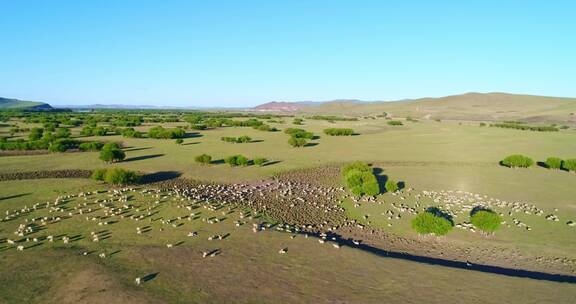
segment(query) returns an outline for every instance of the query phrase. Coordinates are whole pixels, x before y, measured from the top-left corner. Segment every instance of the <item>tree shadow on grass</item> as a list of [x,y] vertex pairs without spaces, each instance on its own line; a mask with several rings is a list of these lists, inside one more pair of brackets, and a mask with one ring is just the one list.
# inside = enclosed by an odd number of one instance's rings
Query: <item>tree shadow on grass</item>
[[372,171],[377,180],[381,192],[384,193],[386,192],[385,185],[388,180],[389,179],[387,175],[383,174],[384,170],[381,168],[374,167]]
[[198,138],[203,136],[203,135],[197,132],[190,132],[192,133],[187,133],[182,137],[183,139],[192,138]]
[[277,160],[275,161],[270,161],[263,164],[262,167],[269,166],[279,163],[281,163],[281,161]]
[[307,143],[303,146],[306,147],[311,147],[316,146],[319,144],[317,143]]
[[129,162],[143,160],[160,157],[164,156],[166,154],[153,154],[149,155],[146,155],[129,158],[124,160],[124,162]]
[[150,149],[153,147],[149,147],[135,148],[131,147],[129,148],[125,148],[124,151],[127,152],[137,151]]
[[[503,275],[511,277],[526,278],[554,282],[562,282],[576,284],[576,276],[550,273],[512,268],[507,268],[499,266],[495,266],[484,264],[472,264],[464,261],[452,260],[421,255],[416,255],[404,252],[399,252],[389,251],[376,247],[365,244],[356,244],[350,239],[345,239],[337,234],[331,234],[328,236],[334,236],[338,240],[337,243],[362,250],[369,253],[385,258],[391,258],[415,262],[423,264],[433,265],[457,269],[461,269],[499,275]],[[320,238],[320,234],[308,233],[309,235]]]
[[177,178],[183,175],[179,172],[175,171],[159,171],[161,172],[157,172],[149,174],[144,175],[141,179],[141,183],[144,184],[159,182],[160,182]]
[[183,146],[191,145],[200,144],[200,142],[188,142],[190,143],[186,143],[180,144]]
[[437,207],[428,207],[426,210],[426,212],[434,214],[435,216],[442,217],[449,221],[453,227],[454,224],[453,219],[453,218],[451,215],[443,211]]
[[488,208],[481,206],[475,206],[470,212],[470,216],[472,216],[476,213],[480,211],[484,211],[492,213],[496,213],[494,211]]
[[22,197],[25,196],[32,194],[30,193],[21,193],[23,194],[18,194],[4,197],[0,197],[0,201],[5,200],[16,198]]
[[159,272],[155,272],[157,273],[151,273],[143,277],[142,276],[142,281],[145,282],[146,282],[150,281],[154,279],[158,276]]
[[[381,193],[386,193],[387,191],[385,186],[387,181],[390,179],[387,175],[383,174],[384,170],[382,168],[374,167],[372,171],[378,182]],[[397,182],[398,190],[401,190],[405,188],[405,182],[403,181],[399,181]]]

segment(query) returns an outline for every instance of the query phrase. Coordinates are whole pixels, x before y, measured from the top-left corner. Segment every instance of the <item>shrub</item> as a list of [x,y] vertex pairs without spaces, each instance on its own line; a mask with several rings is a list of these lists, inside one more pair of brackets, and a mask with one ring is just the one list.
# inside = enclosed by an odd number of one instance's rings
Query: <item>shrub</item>
[[392,180],[387,180],[385,184],[385,187],[386,191],[392,193],[398,191],[399,189],[398,183]]
[[329,128],[324,130],[324,133],[330,136],[350,136],[354,134],[354,133],[353,129],[345,128]]
[[362,189],[363,193],[367,195],[374,196],[380,193],[380,187],[377,180],[375,175],[371,172],[363,172],[362,177]]
[[365,163],[360,161],[356,161],[346,165],[342,168],[342,173],[344,176],[347,175],[348,172],[354,169],[358,169],[360,171],[370,171],[371,169],[369,165]]
[[58,140],[53,142],[49,144],[48,150],[51,152],[64,152],[68,150],[68,149],[72,149],[78,147],[78,142],[74,140],[66,139],[60,139]]
[[207,129],[207,126],[204,124],[193,124],[192,126],[191,124],[191,129],[196,130],[203,130]]
[[236,158],[236,164],[239,166],[248,166],[249,164],[249,160],[245,157],[241,155],[238,155]]
[[492,233],[500,227],[502,219],[498,214],[490,210],[483,209],[481,210],[473,210],[470,219],[472,224],[477,228],[481,230],[486,233]]
[[121,148],[119,144],[114,142],[110,142],[105,144],[104,144],[102,148],[104,150],[116,149],[120,149]]
[[244,135],[245,136],[238,137],[236,142],[239,143],[248,143],[252,141],[252,138],[248,136]]
[[121,184],[133,184],[138,182],[140,178],[136,172],[126,170],[119,168],[107,169],[103,179],[106,183],[118,185]]
[[120,161],[125,159],[125,152],[120,149],[118,144],[114,143],[108,143],[103,146],[103,147],[100,154],[100,159],[106,162],[113,162]]
[[306,145],[307,141],[303,138],[293,137],[292,135],[288,141],[289,144],[293,147],[303,147]]
[[274,132],[278,130],[274,127],[269,126],[271,125],[264,124],[256,127],[254,127],[258,130],[263,131]]
[[509,122],[490,124],[490,127],[495,127],[512,129],[525,130],[533,131],[546,132],[556,132],[560,130],[554,126],[529,126],[522,122],[518,122],[510,121]]
[[175,143],[179,145],[180,145],[184,142],[183,139],[179,138],[180,139],[176,139]]
[[254,164],[258,166],[262,166],[267,162],[269,161],[265,158],[255,158],[253,162],[254,162]]
[[345,183],[348,188],[353,194],[357,196],[364,195],[369,195],[373,196],[380,193],[380,188],[376,176],[372,172],[371,168],[367,164],[360,162],[355,162],[342,167],[342,174],[344,178]]
[[576,159],[567,159],[569,160],[564,160],[562,163],[562,169],[569,171],[576,171]]
[[212,157],[209,155],[206,154],[202,154],[195,157],[195,161],[198,163],[206,165],[206,164],[210,164],[212,160]]
[[511,155],[507,157],[501,161],[501,165],[512,168],[520,167],[525,168],[532,166],[534,162],[533,161],[532,159],[526,156],[515,154],[516,155]]
[[105,169],[95,169],[92,173],[91,178],[94,180],[100,181],[104,181],[104,178],[107,170]]
[[249,164],[249,160],[245,157],[241,155],[236,155],[228,157],[225,159],[225,163],[226,163],[233,167],[236,166],[246,166]]
[[562,159],[555,157],[550,157],[546,159],[545,164],[547,168],[552,169],[561,169],[562,165]]
[[252,141],[252,138],[248,136],[245,135],[237,138],[235,137],[221,137],[221,140],[225,142],[238,143],[248,143]]
[[142,137],[142,133],[138,131],[137,131],[133,128],[127,128],[123,130],[122,131],[121,133],[123,137],[134,138],[140,138]]
[[418,233],[423,234],[446,235],[453,227],[451,221],[445,217],[439,214],[430,211],[426,211],[419,214],[412,220],[411,224],[412,228]]
[[44,131],[42,128],[32,128],[28,137],[30,141],[37,140],[41,139]]
[[105,145],[99,142],[84,142],[79,145],[79,149],[82,151],[100,151],[103,147]]
[[67,149],[66,145],[60,142],[55,142],[51,143],[48,149],[51,152],[65,152]]
[[286,134],[291,135],[291,137],[308,139],[312,139],[314,138],[314,134],[312,132],[308,132],[302,129],[296,128],[288,128],[284,130],[285,135]]
[[163,139],[172,139],[181,138],[185,136],[185,131],[181,128],[173,128],[169,129],[161,127],[161,126],[151,128],[148,132],[148,137],[150,138]]
[[58,138],[69,138],[71,135],[71,130],[68,128],[59,128],[56,132],[55,137]]
[[388,125],[393,126],[400,126],[404,124],[400,121],[396,120],[391,120],[387,122]]

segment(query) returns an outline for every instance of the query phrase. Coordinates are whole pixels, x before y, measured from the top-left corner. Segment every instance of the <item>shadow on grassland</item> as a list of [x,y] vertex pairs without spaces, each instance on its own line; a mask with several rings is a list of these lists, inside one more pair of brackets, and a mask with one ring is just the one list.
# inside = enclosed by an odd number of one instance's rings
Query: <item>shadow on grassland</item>
[[[466,262],[416,255],[400,252],[389,251],[365,244],[354,244],[351,239],[343,239],[339,234],[329,234],[328,239],[335,236],[338,244],[362,250],[369,253],[384,257],[405,260],[425,264],[480,272],[507,276],[511,277],[526,278],[546,281],[568,283],[576,284],[576,276],[550,273],[535,271],[480,264],[474,264]],[[320,237],[319,234],[309,234],[316,237]]]

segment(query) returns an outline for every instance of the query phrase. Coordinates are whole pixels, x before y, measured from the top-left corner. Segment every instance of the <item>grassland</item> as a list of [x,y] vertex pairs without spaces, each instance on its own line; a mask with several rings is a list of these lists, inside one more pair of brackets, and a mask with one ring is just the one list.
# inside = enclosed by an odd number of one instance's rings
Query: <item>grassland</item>
[[[40,233],[45,234],[82,236],[71,244],[47,243],[18,252],[0,242],[1,289],[0,302],[83,302],[170,302],[222,302],[234,297],[239,302],[371,302],[528,302],[569,303],[576,295],[574,284],[532,280],[424,264],[391,258],[344,246],[340,250],[311,238],[275,231],[251,232],[251,223],[234,227],[241,207],[221,223],[211,224],[198,220],[160,230],[161,224],[154,220],[150,234],[138,235],[134,231],[140,224],[123,220],[104,228],[79,217],[66,220]],[[504,227],[492,237],[457,229],[437,242],[465,248],[473,246],[505,251],[515,251],[528,256],[562,257],[572,265],[576,258],[576,245],[572,241],[576,228],[565,225],[568,220],[576,221],[576,174],[537,167],[526,169],[510,169],[499,166],[498,161],[509,154],[522,153],[541,161],[550,156],[576,158],[576,133],[573,129],[556,132],[538,132],[482,127],[475,122],[404,122],[404,126],[388,126],[384,118],[332,123],[319,120],[305,120],[304,126],[293,126],[287,118],[285,123],[269,123],[276,128],[301,127],[318,135],[307,148],[293,148],[288,145],[288,136],[282,132],[264,132],[244,127],[230,127],[190,132],[181,146],[170,140],[124,138],[120,136],[85,137],[81,140],[122,141],[127,157],[125,161],[109,165],[98,160],[98,153],[84,152],[0,157],[0,173],[23,171],[120,167],[149,173],[174,172],[191,179],[225,183],[253,183],[291,170],[341,164],[353,160],[367,161],[379,169],[378,176],[405,182],[412,194],[382,194],[373,202],[361,202],[357,207],[349,198],[337,203],[344,208],[348,217],[390,234],[412,239],[420,238],[409,228],[412,215],[404,213],[400,219],[390,220],[383,214],[395,204],[446,205],[426,199],[416,200],[413,195],[422,191],[462,190],[512,202],[524,202],[561,217],[558,223],[537,216],[519,213],[509,216],[505,208],[500,210],[509,224],[514,217],[531,226],[532,230]],[[0,213],[41,202],[53,201],[57,196],[108,188],[93,181],[81,179],[0,181]],[[211,154],[216,161],[239,153],[251,158],[264,157],[272,161],[268,166],[231,167],[222,163],[207,166],[194,163],[194,157],[203,153]],[[168,197],[156,217],[175,218],[182,213]],[[352,128],[359,135],[338,137],[326,136],[321,131],[332,127]],[[20,221],[9,221],[0,225],[0,239],[10,237]],[[221,137],[237,137],[247,135],[254,139],[253,143],[233,144],[222,142]],[[109,230],[111,237],[98,243],[90,241],[90,231]],[[132,193],[130,203],[147,204],[157,199]],[[201,252],[208,249],[219,249],[223,253],[211,259],[202,258]],[[154,278],[140,286],[133,284],[134,277],[152,274]],[[220,241],[207,241],[207,235],[231,233],[230,237]],[[145,124],[135,129],[144,131],[158,124]],[[189,231],[198,231],[201,237],[186,238]],[[181,122],[161,124],[167,128],[186,124]],[[206,217],[215,216],[218,212],[202,209]],[[333,183],[339,184],[340,176],[327,176]],[[466,213],[461,213],[455,223],[466,221]],[[182,242],[180,246],[168,249],[165,244]],[[0,136],[8,133],[8,125],[0,128]],[[97,257],[102,251],[112,255],[104,259]],[[254,218],[254,223],[271,220],[267,218]],[[75,198],[68,205],[72,206],[82,200]],[[287,254],[278,254],[278,250],[286,247]],[[78,135],[81,128],[73,128],[73,134]],[[48,215],[41,209],[37,215]]]
[[[200,221],[181,221],[182,225],[174,227],[153,221],[140,224],[126,219],[104,227],[78,216],[48,226],[40,235],[82,235],[69,244],[43,242],[19,252],[2,247],[0,257],[2,290],[0,299],[4,302],[74,303],[78,302],[97,303],[159,303],[221,303],[233,298],[239,303],[280,301],[288,303],[315,302],[366,302],[379,303],[383,301],[496,303],[507,299],[517,303],[529,301],[567,303],[576,295],[576,289],[570,284],[514,278],[416,263],[383,257],[347,247],[336,249],[328,244],[319,244],[315,238],[308,238],[298,235],[293,239],[289,233],[271,231],[251,232],[249,223],[235,228],[232,222],[239,219],[238,211],[230,213],[221,223],[211,224]],[[60,195],[77,194],[76,190],[87,191],[105,188],[88,180],[68,180],[65,186],[59,180],[6,181],[0,191],[2,199],[1,212],[34,202],[53,201],[57,195],[53,190],[58,189]],[[172,218],[182,213],[167,194],[155,217]],[[143,205],[158,198],[141,195],[139,191],[131,194],[130,204]],[[92,242],[89,231],[104,232],[110,237],[97,243]],[[202,258],[201,251],[212,248],[218,248],[222,253],[213,258]],[[207,241],[207,235],[230,233],[224,240]],[[139,287],[132,283],[134,278],[139,276],[152,278]],[[141,236],[136,234],[136,226],[148,225],[152,228]],[[2,226],[2,236],[16,227],[16,221]],[[201,209],[202,217],[220,216],[220,212]],[[111,199],[107,193],[90,195],[89,202],[95,199]],[[70,207],[86,201],[81,198],[74,198],[64,204]],[[47,210],[34,211],[34,216],[50,216]],[[189,231],[198,231],[198,237],[185,237]],[[164,244],[184,242],[170,250]],[[286,254],[276,253],[281,248],[289,248]],[[104,252],[108,254],[105,259],[97,256]],[[10,198],[15,192],[23,195]],[[518,288],[526,291],[517,294]]]

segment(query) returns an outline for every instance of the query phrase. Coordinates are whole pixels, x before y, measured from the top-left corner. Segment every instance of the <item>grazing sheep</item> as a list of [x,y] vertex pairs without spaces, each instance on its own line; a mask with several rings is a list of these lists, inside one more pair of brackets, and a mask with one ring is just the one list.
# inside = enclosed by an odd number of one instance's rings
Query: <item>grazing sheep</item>
[[173,244],[169,244],[171,243],[165,245],[167,246],[165,247],[169,248],[173,248]]
[[281,248],[283,249],[279,250],[279,254],[285,254],[287,252],[287,248]]
[[18,245],[16,249],[18,250],[16,251],[23,251],[24,250],[24,246],[20,245],[19,246]]
[[136,285],[140,285],[141,283],[141,279],[142,278],[139,277],[135,278],[135,283]]

